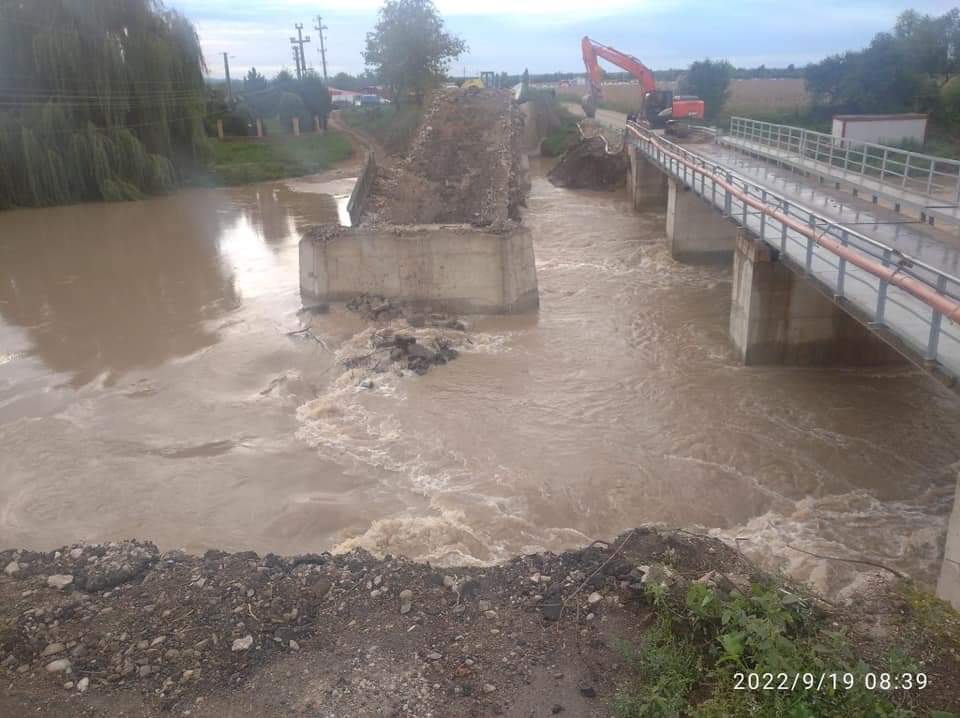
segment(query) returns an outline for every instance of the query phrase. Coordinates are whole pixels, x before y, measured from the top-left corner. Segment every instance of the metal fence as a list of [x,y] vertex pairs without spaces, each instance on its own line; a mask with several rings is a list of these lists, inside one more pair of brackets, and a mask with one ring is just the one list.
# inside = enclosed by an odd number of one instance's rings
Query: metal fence
[[928,208],[955,208],[960,202],[960,162],[883,145],[843,138],[795,127],[764,122],[741,117],[731,117],[729,136],[748,144],[772,150],[771,156],[805,167],[818,169],[825,173],[881,192],[888,191],[892,194],[905,193],[923,200]]
[[826,287],[865,321],[891,332],[917,360],[953,380],[960,376],[960,279],[902,253],[814,211],[774,193],[762,185],[734,173],[727,168],[631,123],[627,133],[646,158],[686,185],[708,203],[764,241],[778,248],[790,261]]

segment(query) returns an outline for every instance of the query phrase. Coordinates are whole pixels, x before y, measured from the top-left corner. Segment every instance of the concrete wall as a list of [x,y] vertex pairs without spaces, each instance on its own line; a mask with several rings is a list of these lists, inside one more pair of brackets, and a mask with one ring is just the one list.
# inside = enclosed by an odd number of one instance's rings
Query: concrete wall
[[302,293],[315,301],[345,301],[363,294],[375,294],[444,311],[463,313],[511,313],[535,309],[539,302],[532,238],[528,230],[521,227],[506,233],[497,233],[469,227],[432,225],[395,227],[380,230],[360,228],[345,231],[329,239],[304,238],[300,243],[300,276]]
[[903,358],[829,299],[818,291],[812,281],[793,271],[778,260],[776,251],[768,245],[742,233],[736,241],[732,298],[729,330],[732,342],[740,359],[747,365],[770,364],[809,365],[862,365],[903,364]]
[[375,178],[377,170],[374,153],[368,151],[361,173],[352,191],[347,207],[352,226],[358,224]]
[[670,178],[668,184],[666,223],[666,234],[672,257],[678,261],[692,263],[728,262],[733,254],[738,231],[737,226],[723,217],[719,211],[677,180]]

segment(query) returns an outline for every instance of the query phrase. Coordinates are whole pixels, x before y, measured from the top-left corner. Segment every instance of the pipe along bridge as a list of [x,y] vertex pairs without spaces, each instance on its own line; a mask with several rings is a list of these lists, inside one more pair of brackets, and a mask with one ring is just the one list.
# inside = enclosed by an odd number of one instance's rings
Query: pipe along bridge
[[777,188],[780,183],[763,171],[750,175],[733,170],[728,157],[722,163],[712,156],[718,145],[679,145],[634,123],[627,123],[625,142],[630,161],[629,184],[635,208],[667,206],[667,234],[672,256],[679,261],[695,262],[734,259],[730,336],[740,359],[747,364],[821,364],[874,365],[909,360],[957,391],[960,361],[960,278],[857,230],[827,212],[811,208]]

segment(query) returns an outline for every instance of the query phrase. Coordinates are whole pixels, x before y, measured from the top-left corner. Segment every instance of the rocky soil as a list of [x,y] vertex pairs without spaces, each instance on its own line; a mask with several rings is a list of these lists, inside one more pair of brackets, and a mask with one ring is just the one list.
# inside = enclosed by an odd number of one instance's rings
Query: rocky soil
[[279,556],[211,551],[198,557],[136,541],[64,547],[49,553],[14,550],[0,552],[0,677],[0,715],[153,715],[165,712],[201,716],[486,716],[606,715],[622,663],[613,641],[635,639],[651,616],[639,597],[647,580],[694,580],[713,570],[741,579],[754,570],[738,553],[716,540],[639,528],[610,544],[600,542],[579,551],[521,556],[503,565],[481,568],[440,569],[389,556],[379,559],[360,551],[344,555]]
[[529,181],[523,165],[523,118],[509,91],[470,89],[439,92],[433,98],[406,158],[380,165],[368,206],[369,222],[400,224],[454,223],[497,227],[520,219],[520,209],[529,190]]
[[[198,557],[133,540],[107,544],[78,544],[50,552],[0,551],[0,715],[11,718],[23,716],[313,716],[478,717],[609,716],[617,685],[630,674],[617,647],[622,641],[635,644],[656,618],[645,594],[648,583],[663,584],[674,601],[683,601],[690,581],[703,581],[724,592],[748,590],[749,583],[770,580],[733,548],[717,540],[680,531],[644,527],[579,550],[528,555],[491,567],[438,568],[391,556],[377,558],[359,550],[347,554],[283,556],[213,551]],[[873,660],[933,629],[925,667],[931,686],[919,704],[960,707],[955,686],[957,655],[951,650],[955,613],[912,623],[922,615],[895,583],[878,580],[867,594],[842,607],[822,602],[834,625],[856,640],[863,656]]]

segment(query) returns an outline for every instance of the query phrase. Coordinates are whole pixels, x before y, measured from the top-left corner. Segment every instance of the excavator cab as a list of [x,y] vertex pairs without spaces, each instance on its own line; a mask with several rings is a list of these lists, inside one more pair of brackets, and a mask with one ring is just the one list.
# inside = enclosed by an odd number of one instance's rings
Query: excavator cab
[[641,117],[644,124],[652,129],[664,129],[667,134],[682,137],[689,135],[689,120],[694,119],[702,120],[704,116],[704,102],[697,97],[690,95],[674,95],[669,91],[655,91],[647,94],[644,99],[642,108]]

